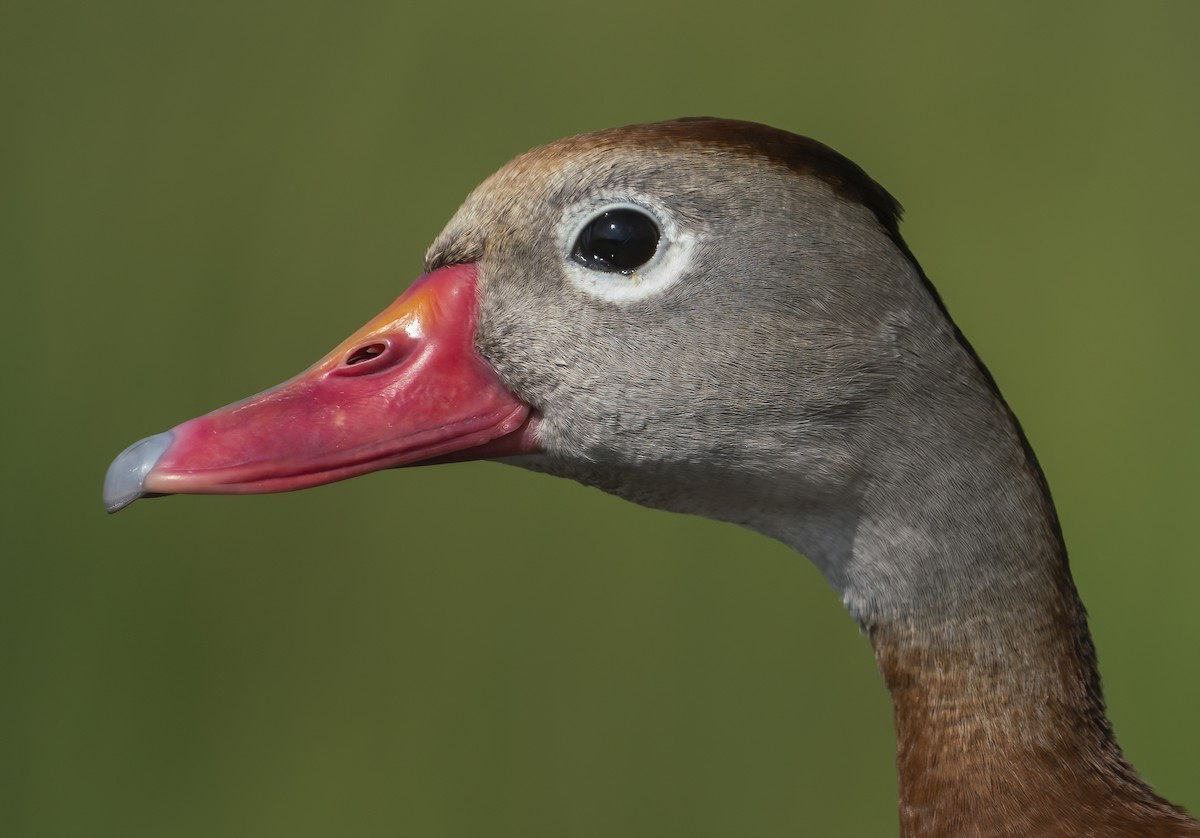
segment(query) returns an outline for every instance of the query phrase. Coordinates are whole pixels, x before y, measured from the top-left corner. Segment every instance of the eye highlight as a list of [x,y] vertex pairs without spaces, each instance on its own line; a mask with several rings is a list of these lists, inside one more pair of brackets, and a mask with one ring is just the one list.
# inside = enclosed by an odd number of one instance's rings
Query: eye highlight
[[657,251],[660,238],[659,227],[651,217],[638,209],[619,207],[602,212],[583,227],[574,243],[572,255],[575,260],[593,270],[628,275],[651,260]]

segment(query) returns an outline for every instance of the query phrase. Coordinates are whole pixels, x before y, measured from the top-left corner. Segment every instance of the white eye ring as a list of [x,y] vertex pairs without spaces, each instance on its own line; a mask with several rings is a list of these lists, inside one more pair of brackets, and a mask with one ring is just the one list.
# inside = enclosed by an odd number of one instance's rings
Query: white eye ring
[[[622,196],[625,200],[593,200],[573,205],[567,209],[558,225],[560,246],[567,278],[575,285],[590,295],[610,302],[627,303],[660,293],[675,283],[688,270],[696,240],[694,235],[682,233],[673,215],[661,203],[642,196]],[[602,214],[615,210],[630,210],[646,215],[658,226],[659,240],[654,255],[644,264],[629,273],[601,271],[580,263],[574,256],[575,245],[584,229]]]

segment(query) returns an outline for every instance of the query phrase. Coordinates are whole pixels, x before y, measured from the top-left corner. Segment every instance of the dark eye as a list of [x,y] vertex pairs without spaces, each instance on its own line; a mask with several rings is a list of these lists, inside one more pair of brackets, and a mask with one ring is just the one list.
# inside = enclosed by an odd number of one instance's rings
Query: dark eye
[[629,274],[649,261],[655,255],[660,235],[656,222],[643,212],[629,208],[616,208],[602,213],[588,223],[580,233],[574,245],[573,256],[577,261],[594,270]]

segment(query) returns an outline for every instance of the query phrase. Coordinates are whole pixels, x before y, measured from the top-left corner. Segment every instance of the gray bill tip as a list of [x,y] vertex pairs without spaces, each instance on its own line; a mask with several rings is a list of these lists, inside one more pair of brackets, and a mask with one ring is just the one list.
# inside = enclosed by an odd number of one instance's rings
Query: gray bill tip
[[103,489],[103,502],[108,513],[115,513],[148,493],[143,490],[144,479],[173,441],[173,433],[167,431],[141,440],[128,447],[112,462],[105,477]]

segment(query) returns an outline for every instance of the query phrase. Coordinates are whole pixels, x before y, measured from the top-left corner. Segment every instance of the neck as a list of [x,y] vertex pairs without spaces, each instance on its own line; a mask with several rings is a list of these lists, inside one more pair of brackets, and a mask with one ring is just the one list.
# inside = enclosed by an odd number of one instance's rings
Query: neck
[[[880,446],[852,501],[838,505],[836,513],[807,511],[783,526],[759,526],[815,559],[869,635],[893,700],[897,737],[902,835],[909,836],[1200,835],[1200,825],[1154,794],[1124,759],[1106,716],[1093,644],[1070,573],[1054,509],[1043,479],[1014,419],[993,389],[974,386],[970,394],[923,391],[921,404],[933,414],[906,416],[896,409],[885,428],[905,427],[916,456],[888,457]],[[959,408],[958,425],[972,431],[947,442],[947,423],[933,417],[952,416],[951,405]]]
[[1200,826],[1151,792],[1123,758],[1104,712],[1094,652],[1080,603],[1065,569],[1055,601],[1045,606],[1004,611],[1001,616],[981,610],[946,625],[924,620],[871,625],[867,628],[893,702],[897,736],[901,826],[903,836],[1097,835],[1200,835]]

